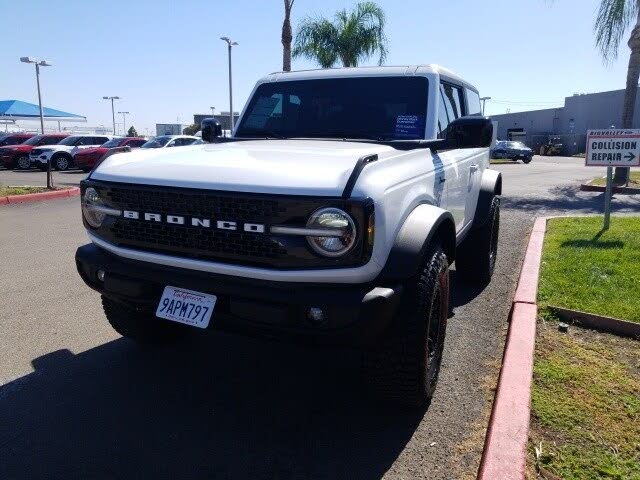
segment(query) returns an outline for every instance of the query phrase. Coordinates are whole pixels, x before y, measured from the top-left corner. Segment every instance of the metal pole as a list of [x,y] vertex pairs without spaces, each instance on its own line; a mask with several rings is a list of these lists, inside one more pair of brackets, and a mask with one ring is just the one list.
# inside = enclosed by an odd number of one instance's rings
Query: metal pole
[[[39,64],[35,62],[38,95],[39,107],[40,118],[41,128],[41,133],[44,134],[44,123],[42,102],[41,95],[41,91],[39,77],[40,74],[39,69]],[[47,189],[53,189],[53,185],[51,171],[51,156],[47,161]]]
[[122,112],[123,120],[123,136],[127,135],[126,134],[126,125],[125,112]]
[[604,230],[608,230],[610,226],[610,215],[611,205],[612,183],[612,175],[613,167],[607,167],[607,178],[605,194],[605,201],[604,224]]
[[114,106],[114,99],[115,98],[111,97],[112,109],[113,131],[114,136],[116,133],[115,115]]
[[232,94],[232,58],[231,60],[232,47],[231,42],[228,42],[228,47],[229,81],[229,90],[230,112],[230,127],[231,133],[233,133],[234,125],[233,105]]

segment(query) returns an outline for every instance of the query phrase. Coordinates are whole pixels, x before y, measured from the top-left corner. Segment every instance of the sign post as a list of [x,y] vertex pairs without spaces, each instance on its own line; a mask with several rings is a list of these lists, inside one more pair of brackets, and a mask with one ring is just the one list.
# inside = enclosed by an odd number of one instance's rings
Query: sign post
[[635,167],[640,166],[640,130],[636,129],[608,129],[606,130],[588,130],[587,139],[585,165],[595,167],[607,167],[604,213],[604,230],[609,229],[610,223],[611,198],[612,192],[612,167]]

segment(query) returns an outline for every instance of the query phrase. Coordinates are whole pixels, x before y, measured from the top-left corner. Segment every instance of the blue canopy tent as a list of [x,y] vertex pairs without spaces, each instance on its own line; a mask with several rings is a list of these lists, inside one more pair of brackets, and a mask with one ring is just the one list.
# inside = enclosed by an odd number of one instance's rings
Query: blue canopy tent
[[[0,121],[3,123],[15,123],[16,120],[39,120],[40,116],[39,105],[33,104],[17,100],[0,100]],[[43,107],[43,116],[45,121],[72,122],[87,122],[86,117],[79,115],[58,110],[46,107]]]

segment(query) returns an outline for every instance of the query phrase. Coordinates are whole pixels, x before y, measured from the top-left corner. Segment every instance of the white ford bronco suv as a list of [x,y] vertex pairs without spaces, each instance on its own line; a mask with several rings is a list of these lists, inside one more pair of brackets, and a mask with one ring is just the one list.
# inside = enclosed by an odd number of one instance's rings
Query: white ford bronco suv
[[451,72],[436,65],[333,69],[269,74],[257,83],[230,138],[220,138],[221,126],[211,119],[203,121],[203,139],[209,143],[185,148],[113,154],[94,169],[81,185],[83,218],[91,243],[76,250],[77,268],[86,284],[100,293],[106,317],[117,332],[140,343],[175,342],[195,328],[225,331],[355,347],[363,352],[364,374],[379,393],[407,406],[425,406],[433,395],[441,361],[449,308],[449,267],[455,260],[458,276],[472,281],[488,283],[493,273],[497,252],[501,175],[488,168],[493,128],[491,121],[481,116],[478,90]]

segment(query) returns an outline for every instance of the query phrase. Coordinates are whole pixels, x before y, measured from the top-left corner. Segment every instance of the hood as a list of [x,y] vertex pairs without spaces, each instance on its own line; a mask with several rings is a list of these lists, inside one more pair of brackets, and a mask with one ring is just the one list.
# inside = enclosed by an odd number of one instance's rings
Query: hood
[[91,155],[98,154],[102,154],[106,153],[109,149],[104,147],[90,147],[92,148],[88,148],[78,151],[75,156]]
[[75,148],[77,147],[73,146],[65,145],[61,145],[53,144],[55,145],[50,145],[38,147],[39,148],[46,149],[50,151],[64,151],[69,152]]
[[34,147],[30,145],[12,145],[10,146],[6,146],[0,147],[0,151],[4,151],[4,152],[8,151],[17,152],[28,152]]
[[216,190],[299,195],[334,196],[341,195],[358,159],[364,155],[378,154],[381,159],[397,151],[389,146],[354,142],[307,140],[253,140],[236,142],[149,150],[139,149],[133,152],[113,155],[104,161],[91,175],[90,179],[137,184],[157,185]]

